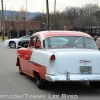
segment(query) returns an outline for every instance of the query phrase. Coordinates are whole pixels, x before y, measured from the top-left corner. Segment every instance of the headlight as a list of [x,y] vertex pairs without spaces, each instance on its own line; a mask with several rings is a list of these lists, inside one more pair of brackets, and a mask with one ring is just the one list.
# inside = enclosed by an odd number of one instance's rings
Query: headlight
[[22,44],[22,42],[19,42],[19,44]]

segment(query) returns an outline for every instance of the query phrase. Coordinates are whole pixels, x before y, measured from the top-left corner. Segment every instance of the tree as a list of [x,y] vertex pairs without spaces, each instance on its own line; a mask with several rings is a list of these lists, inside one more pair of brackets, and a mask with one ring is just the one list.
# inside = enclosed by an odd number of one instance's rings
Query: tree
[[31,21],[41,21],[45,23],[46,23],[46,14],[42,13],[40,13],[40,12],[36,14],[35,17],[31,18]]
[[55,16],[52,12],[50,15],[50,23],[52,26],[52,28],[58,30],[56,29],[63,30],[65,25],[69,26],[67,25],[70,23],[65,14],[65,13],[57,11],[56,10]]
[[42,23],[42,30],[46,30],[46,14],[42,13],[37,13],[32,19],[31,17],[31,21],[41,21]]
[[63,11],[66,15],[66,16],[70,21],[71,25],[74,26],[74,20],[78,17],[80,8],[78,7],[66,7],[64,11]]
[[65,11],[64,9],[64,14],[65,12],[67,17],[70,21],[72,26],[75,27],[82,27],[80,28],[87,27],[100,25],[100,17],[98,13],[96,12],[100,11],[100,6],[99,8],[98,4],[85,4],[84,6],[80,7],[66,7]]

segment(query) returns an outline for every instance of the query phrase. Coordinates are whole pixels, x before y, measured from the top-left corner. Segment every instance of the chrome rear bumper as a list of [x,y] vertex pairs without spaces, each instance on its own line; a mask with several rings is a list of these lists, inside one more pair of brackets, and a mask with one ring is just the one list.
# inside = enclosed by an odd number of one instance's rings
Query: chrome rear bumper
[[100,81],[100,74],[84,74],[86,75],[80,74],[70,74],[68,73],[67,75],[63,74],[62,76],[62,74],[58,75],[50,75],[46,74],[45,77],[45,79],[52,82],[57,81]]

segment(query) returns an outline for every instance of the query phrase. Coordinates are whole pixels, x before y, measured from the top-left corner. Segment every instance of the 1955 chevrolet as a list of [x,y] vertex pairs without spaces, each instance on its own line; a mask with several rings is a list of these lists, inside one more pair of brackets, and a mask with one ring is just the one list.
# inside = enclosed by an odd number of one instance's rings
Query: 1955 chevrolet
[[28,46],[26,48],[22,48],[18,49],[17,54],[17,61],[16,65],[19,66],[19,70],[20,74],[26,74],[36,79],[36,83],[38,87],[38,88],[42,89],[46,88],[47,82],[66,81],[84,81],[89,82],[90,86],[98,88],[100,87],[100,52],[92,37],[86,33],[73,31],[41,31],[33,34],[30,39]]

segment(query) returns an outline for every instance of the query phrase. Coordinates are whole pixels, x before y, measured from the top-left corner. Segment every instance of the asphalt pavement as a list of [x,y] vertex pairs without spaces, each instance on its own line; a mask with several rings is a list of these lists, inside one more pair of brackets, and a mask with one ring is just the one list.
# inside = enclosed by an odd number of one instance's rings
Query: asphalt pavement
[[4,47],[3,44],[3,42],[0,42],[0,100],[100,100],[100,89],[97,89],[91,88],[89,84],[88,83],[80,82],[62,82],[50,83],[48,88],[44,90],[41,90],[36,86],[35,79],[30,77],[26,75],[20,75],[19,72],[17,65],[16,67],[17,53],[17,49],[12,49],[8,47]]

